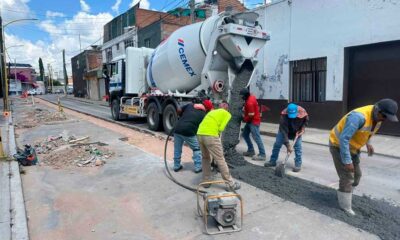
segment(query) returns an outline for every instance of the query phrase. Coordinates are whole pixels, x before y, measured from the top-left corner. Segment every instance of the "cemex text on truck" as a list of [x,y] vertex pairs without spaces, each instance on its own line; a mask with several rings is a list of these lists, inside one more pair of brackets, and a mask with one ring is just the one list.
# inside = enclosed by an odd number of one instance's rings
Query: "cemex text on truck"
[[112,117],[116,120],[124,119],[130,116],[147,117],[148,127],[152,130],[159,130],[164,129],[165,133],[170,133],[177,119],[177,110],[180,106],[196,100],[209,98],[216,104],[223,101],[229,101],[231,87],[236,76],[244,67],[253,70],[257,62],[257,54],[269,38],[269,34],[257,23],[258,14],[251,12],[237,13],[225,12],[211,17],[202,22],[192,24],[178,29],[155,49],[128,47],[124,55],[114,59],[109,67],[111,73],[110,80],[110,102]]

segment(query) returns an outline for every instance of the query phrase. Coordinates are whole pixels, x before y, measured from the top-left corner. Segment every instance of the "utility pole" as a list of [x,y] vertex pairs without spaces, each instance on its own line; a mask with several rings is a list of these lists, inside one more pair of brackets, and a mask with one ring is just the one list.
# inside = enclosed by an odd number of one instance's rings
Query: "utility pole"
[[53,93],[53,87],[52,72],[51,65],[49,64],[47,65],[48,69],[49,84],[50,90],[51,88],[50,92]]
[[4,34],[3,30],[4,30],[1,14],[1,11],[0,13],[0,52],[1,78],[1,82],[0,86],[3,99],[3,107],[4,111],[8,111],[8,95],[7,78],[6,74],[5,55]]
[[81,53],[81,43],[80,32],[79,34],[79,39],[80,51]]
[[194,17],[195,11],[194,13],[195,7],[195,0],[190,0],[189,3],[190,10],[190,14],[191,22],[194,23],[195,23],[195,15]]
[[68,78],[66,69],[65,56],[65,50],[64,48],[62,52],[63,56],[63,73],[64,77],[65,89],[64,88],[65,92],[63,93],[67,94],[67,92]]

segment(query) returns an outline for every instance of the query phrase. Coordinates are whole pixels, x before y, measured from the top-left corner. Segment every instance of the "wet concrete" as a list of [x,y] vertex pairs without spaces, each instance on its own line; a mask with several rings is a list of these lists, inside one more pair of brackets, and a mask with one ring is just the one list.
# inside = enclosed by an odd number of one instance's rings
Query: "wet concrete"
[[232,93],[230,101],[230,110],[232,118],[223,135],[223,143],[226,161],[232,166],[231,173],[233,177],[265,191],[269,192],[284,199],[298,204],[349,224],[356,227],[377,235],[383,239],[400,239],[400,209],[383,200],[375,200],[365,196],[361,197],[353,194],[353,209],[357,215],[352,217],[349,216],[339,209],[336,193],[334,189],[302,179],[291,176],[283,178],[275,176],[274,169],[267,168],[249,163],[245,160],[243,156],[236,151],[236,146],[239,142],[240,127],[242,116],[241,109],[243,105],[243,101],[239,95],[239,91],[246,86],[251,74],[251,70],[243,69],[237,76],[231,89]]
[[375,200],[365,196],[361,197],[353,194],[353,209],[356,213],[356,216],[350,217],[340,210],[337,201],[336,190],[305,180],[291,176],[287,176],[284,178],[276,177],[272,168],[267,168],[248,163],[245,165],[240,165],[230,170],[233,177],[261,189],[269,192],[284,199],[298,204],[349,224],[353,226],[377,235],[383,239],[400,239],[400,209],[383,200]]
[[239,138],[241,126],[242,118],[242,110],[244,102],[239,94],[241,89],[245,88],[252,74],[252,70],[244,68],[237,74],[237,76],[233,82],[231,90],[231,95],[229,103],[229,110],[232,116],[232,117],[225,130],[223,133],[223,144],[226,161],[230,164],[240,165],[244,165],[247,163],[241,155],[237,152],[235,147],[239,142]]

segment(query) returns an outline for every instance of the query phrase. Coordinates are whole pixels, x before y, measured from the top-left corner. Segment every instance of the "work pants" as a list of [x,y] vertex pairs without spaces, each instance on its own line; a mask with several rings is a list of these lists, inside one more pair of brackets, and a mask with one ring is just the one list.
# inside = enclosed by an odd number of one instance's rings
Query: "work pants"
[[344,167],[345,166],[341,160],[340,149],[339,147],[333,146],[329,146],[330,150],[336,170],[339,177],[339,191],[348,193],[352,192],[352,188],[358,185],[360,181],[362,174],[359,164],[360,164],[360,155],[358,154],[351,154],[352,161],[354,166],[354,172],[347,171]]
[[198,138],[202,155],[202,163],[203,181],[211,181],[211,160],[213,159],[218,167],[220,174],[221,172],[222,179],[226,181],[231,185],[235,182],[234,181],[229,172],[229,169],[226,163],[224,156],[223,149],[221,141],[219,137],[211,136],[198,135]]

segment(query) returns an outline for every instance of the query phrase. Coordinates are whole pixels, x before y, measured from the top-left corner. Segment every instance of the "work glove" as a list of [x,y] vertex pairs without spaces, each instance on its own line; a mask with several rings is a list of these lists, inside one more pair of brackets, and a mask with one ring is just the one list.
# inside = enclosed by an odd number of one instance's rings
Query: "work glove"
[[367,148],[368,156],[373,156],[374,152],[374,149],[372,145],[371,144],[367,144],[366,146]]
[[293,152],[293,146],[289,143],[286,145],[287,149],[287,153],[290,154]]
[[351,164],[345,164],[344,166],[345,170],[350,172],[354,172],[354,167],[353,163],[349,163]]

